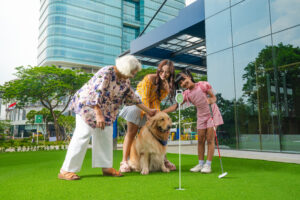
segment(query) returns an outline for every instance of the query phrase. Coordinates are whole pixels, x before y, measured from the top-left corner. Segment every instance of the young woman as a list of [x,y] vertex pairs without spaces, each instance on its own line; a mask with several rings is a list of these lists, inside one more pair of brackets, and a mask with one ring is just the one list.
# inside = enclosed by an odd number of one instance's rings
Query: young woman
[[[144,77],[144,79],[138,84],[136,93],[140,96],[142,102],[149,108],[160,110],[160,102],[164,99],[169,95],[170,100],[174,97],[174,80],[175,72],[173,62],[169,60],[164,60],[159,63],[156,74],[150,74]],[[123,147],[123,156],[122,161],[120,164],[120,172],[130,172],[130,168],[127,162],[133,140],[137,133],[139,128],[143,126],[147,120],[147,116],[135,106],[127,106],[129,107],[124,107],[120,113],[120,116],[124,118],[127,122],[127,133],[124,140]],[[176,170],[176,166],[165,158],[165,166],[171,170]]]
[[147,108],[134,93],[130,86],[130,78],[134,77],[137,72],[141,69],[141,65],[135,57],[131,56],[124,56],[116,60],[116,66],[109,66],[101,68],[83,87],[76,92],[70,104],[70,109],[76,113],[76,127],[72,138],[62,167],[58,176],[58,178],[66,180],[78,180],[79,176],[75,172],[80,171],[90,138],[92,135],[92,166],[102,168],[103,175],[112,176],[123,176],[120,172],[112,168],[113,152],[112,138],[113,131],[112,124],[115,120],[118,113],[119,108],[123,102],[127,105],[135,105],[151,116],[155,114],[156,110]]

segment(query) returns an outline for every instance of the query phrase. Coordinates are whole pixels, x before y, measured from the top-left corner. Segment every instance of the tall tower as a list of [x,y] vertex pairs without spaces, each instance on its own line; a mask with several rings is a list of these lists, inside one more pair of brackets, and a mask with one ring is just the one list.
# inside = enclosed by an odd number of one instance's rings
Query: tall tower
[[[93,72],[97,70],[102,66],[114,64],[115,58],[123,52],[129,49],[130,41],[136,38],[146,25],[163,2],[162,0],[86,0],[41,0],[40,13],[40,17],[38,55],[38,65],[42,66],[49,65],[53,65],[72,68],[81,68],[89,72]],[[148,31],[168,21],[179,14],[177,12],[185,6],[184,0],[175,0],[167,2],[148,28]]]

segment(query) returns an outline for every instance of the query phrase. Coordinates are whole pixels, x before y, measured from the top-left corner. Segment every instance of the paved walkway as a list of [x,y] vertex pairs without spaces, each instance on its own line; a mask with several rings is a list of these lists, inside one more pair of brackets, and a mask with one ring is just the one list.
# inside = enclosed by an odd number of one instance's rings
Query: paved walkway
[[[291,163],[295,163],[300,164],[300,154],[281,153],[265,152],[248,151],[238,150],[221,149],[221,156],[224,157],[229,157],[242,158],[253,159],[262,160],[273,161]],[[196,144],[193,144],[189,145],[182,145],[181,148],[181,154],[197,155],[197,146]],[[178,145],[169,145],[167,151],[169,153],[178,153],[179,151]],[[122,145],[118,144],[118,149],[122,150]],[[218,156],[218,153],[216,149],[215,154],[215,156]]]

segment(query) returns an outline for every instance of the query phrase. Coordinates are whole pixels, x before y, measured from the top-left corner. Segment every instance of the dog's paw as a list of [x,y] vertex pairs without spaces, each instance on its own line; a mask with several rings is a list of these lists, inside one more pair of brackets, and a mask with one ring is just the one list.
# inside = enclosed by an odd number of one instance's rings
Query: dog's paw
[[166,168],[162,168],[162,171],[166,173],[169,173],[170,171],[170,169]]
[[142,175],[146,175],[149,174],[149,169],[142,169],[141,173]]
[[134,165],[130,165],[131,170],[135,172],[136,172],[140,171],[138,167]]
[[135,172],[139,172],[141,170],[138,168],[133,168],[132,170]]

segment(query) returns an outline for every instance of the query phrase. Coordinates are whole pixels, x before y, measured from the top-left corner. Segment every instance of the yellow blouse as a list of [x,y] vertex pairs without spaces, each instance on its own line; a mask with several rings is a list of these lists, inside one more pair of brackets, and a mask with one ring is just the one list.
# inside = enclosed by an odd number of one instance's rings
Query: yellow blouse
[[[149,108],[154,109],[160,110],[160,104],[163,99],[167,97],[168,93],[168,91],[163,89],[162,91],[161,89],[161,96],[159,100],[156,92],[156,88],[157,86],[149,79],[149,75],[148,75],[144,77],[144,79],[140,82],[138,83],[137,87],[137,91],[140,96],[143,103],[143,104]],[[142,118],[144,114],[144,113],[142,110]]]

